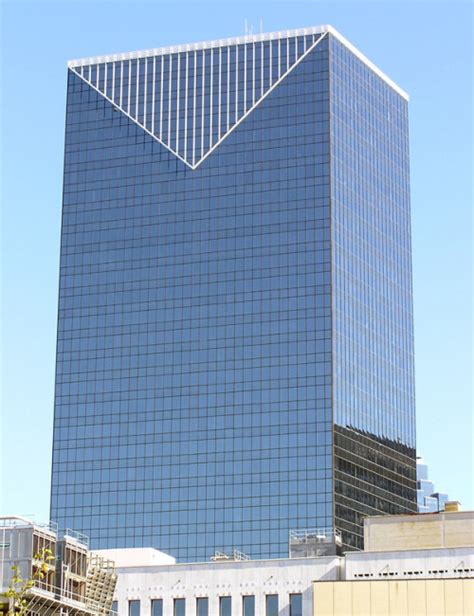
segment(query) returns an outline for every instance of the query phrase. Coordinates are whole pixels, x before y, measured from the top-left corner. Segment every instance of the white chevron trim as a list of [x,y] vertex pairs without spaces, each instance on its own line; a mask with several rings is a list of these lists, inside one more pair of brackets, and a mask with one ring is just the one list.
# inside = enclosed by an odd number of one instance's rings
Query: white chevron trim
[[102,96],[109,102],[118,110],[120,111],[131,120],[167,149],[171,152],[183,162],[191,168],[195,168],[190,164],[182,157],[173,150],[164,142],[156,135],[149,130],[141,124],[129,113],[123,109],[116,103],[102,92],[93,84],[88,81],[74,68],[69,69],[86,82],[88,85]]
[[401,96],[408,101],[410,96],[373,63],[331,25],[321,25],[291,30],[248,35],[237,37],[172,46],[145,50],[79,59],[68,61],[68,67],[73,68],[94,65],[107,62],[126,61],[130,59],[150,57],[195,50],[219,48],[248,43],[255,44],[259,42],[284,39],[284,38],[314,34],[330,33],[343,45]]
[[[279,39],[277,45],[270,40],[262,41],[257,52],[254,42],[226,46],[227,61],[225,67],[222,58],[223,48],[187,51],[152,57],[137,57],[127,60],[117,60],[85,66],[71,66],[70,70],[189,167],[195,170],[326,36],[326,32],[299,36],[293,35]],[[221,122],[224,106],[226,117],[223,133]],[[287,48],[285,54],[281,50],[282,44]],[[257,56],[260,67],[256,72]],[[124,61],[128,66],[124,72]],[[256,89],[260,95],[256,99]],[[212,117],[217,111],[217,118]]]
[[325,33],[313,43],[283,75],[276,81],[273,84],[247,112],[227,131],[201,159],[197,165],[194,168],[203,162],[222,142],[244,120],[283,80],[287,75],[291,73],[294,68],[313,50],[326,35]]

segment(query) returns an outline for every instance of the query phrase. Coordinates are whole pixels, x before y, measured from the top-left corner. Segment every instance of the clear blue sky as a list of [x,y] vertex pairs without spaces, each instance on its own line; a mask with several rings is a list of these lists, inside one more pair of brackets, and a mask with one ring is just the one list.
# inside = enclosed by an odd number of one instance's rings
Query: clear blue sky
[[411,157],[418,434],[418,450],[426,459],[437,488],[462,502],[464,508],[474,508],[472,484],[473,464],[471,286],[472,271],[471,226],[472,180],[472,6],[470,2],[321,1],[187,2],[159,0],[148,1],[1,1],[2,173],[2,412],[2,495],[0,513],[36,514],[38,520],[48,519],[52,429],[66,77],[67,59],[244,34],[245,18],[258,33],[262,19],[264,31],[331,23],[405,90],[410,94]]

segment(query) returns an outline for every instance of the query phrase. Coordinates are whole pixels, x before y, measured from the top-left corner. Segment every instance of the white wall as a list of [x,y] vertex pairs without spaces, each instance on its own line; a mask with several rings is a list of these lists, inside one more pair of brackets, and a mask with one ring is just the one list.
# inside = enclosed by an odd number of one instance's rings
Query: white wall
[[345,563],[345,579],[408,579],[474,577],[474,548],[470,547],[463,548],[451,548],[416,550],[376,552],[353,552],[346,554]]
[[126,567],[126,568],[139,566],[142,567],[167,565],[176,563],[176,559],[172,556],[153,548],[134,548],[118,549],[94,550],[94,552],[114,562],[117,568]]
[[[186,598],[186,616],[196,616],[196,597],[209,597],[209,616],[219,616],[219,596],[232,596],[232,616],[242,616],[242,595],[255,595],[255,616],[265,616],[265,594],[279,594],[279,616],[289,616],[289,594],[301,593],[303,597],[303,616],[313,615],[312,582],[317,580],[362,579],[375,580],[474,577],[474,548],[467,547],[383,552],[349,552],[342,558],[337,556],[313,558],[171,564],[147,564],[153,556],[148,552],[141,552],[130,550],[104,550],[100,553],[112,559],[115,551],[118,576],[116,594],[119,616],[128,616],[128,601],[138,599],[141,603],[141,616],[150,616],[150,599],[163,599],[164,616],[173,616],[173,598]],[[157,558],[163,559],[168,556],[158,552]]]
[[[219,616],[219,596],[232,596],[232,616],[242,616],[242,595],[255,595],[255,616],[265,616],[265,594],[279,594],[279,616],[289,616],[289,593],[303,593],[303,616],[310,616],[312,612],[312,581],[318,579],[337,580],[339,573],[340,558],[331,556],[323,558],[285,559],[261,561],[246,561],[215,563],[182,564],[147,567],[117,567],[118,579],[116,594],[119,616],[128,616],[128,600],[139,599],[141,602],[141,616],[150,616],[150,599],[163,598],[164,616],[173,616],[173,598],[186,598],[186,616],[196,616],[196,598],[200,596],[209,598],[209,616]],[[108,551],[104,549],[101,553],[106,557]]]

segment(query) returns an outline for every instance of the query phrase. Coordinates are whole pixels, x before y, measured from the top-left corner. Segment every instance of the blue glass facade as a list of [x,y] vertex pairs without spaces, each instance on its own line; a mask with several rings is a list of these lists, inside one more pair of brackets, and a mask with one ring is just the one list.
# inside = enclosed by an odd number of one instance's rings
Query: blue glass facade
[[444,511],[446,502],[450,500],[448,494],[436,492],[434,483],[429,479],[428,466],[421,457],[418,457],[416,462],[417,476],[417,498],[418,512],[423,513]]
[[[335,441],[335,510],[336,526],[343,531],[346,547],[363,547],[362,519],[364,515],[414,511],[415,449],[415,409],[409,170],[407,101],[339,41],[332,36],[330,40],[331,196],[332,261],[333,401]],[[376,486],[374,490],[368,490],[366,483]]]
[[[303,35],[262,43],[244,43],[186,53],[151,54],[141,61],[100,63],[68,72],[68,83],[51,511],[52,520],[90,535],[92,547],[154,546],[183,560],[207,560],[214,550],[239,549],[255,558],[288,555],[288,529],[342,526],[349,546],[356,547],[361,519],[349,520],[345,491],[346,432],[333,444],[336,424],[384,456],[393,450],[409,468],[414,432],[406,101],[366,67],[352,66],[352,55],[330,35],[309,38]],[[416,509],[415,489],[395,506]],[[348,124],[348,99],[361,110]]]
[[331,39],[331,185],[333,257],[334,401],[334,420],[336,424],[347,425],[415,447],[414,384],[410,212],[407,102],[336,39]]

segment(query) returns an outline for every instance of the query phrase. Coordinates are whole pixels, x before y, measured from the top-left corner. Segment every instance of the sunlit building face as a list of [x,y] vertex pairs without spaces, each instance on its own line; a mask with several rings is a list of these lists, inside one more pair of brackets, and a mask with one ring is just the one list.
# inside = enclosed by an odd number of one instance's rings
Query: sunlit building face
[[289,530],[311,528],[328,534],[341,530],[345,549],[363,547],[362,517],[366,514],[416,511],[413,349],[407,103],[405,94],[332,29],[323,27],[70,62],[68,82],[51,512],[52,520],[90,535],[93,548],[154,546],[184,561],[207,560],[214,551],[238,549],[254,558],[287,557]]

